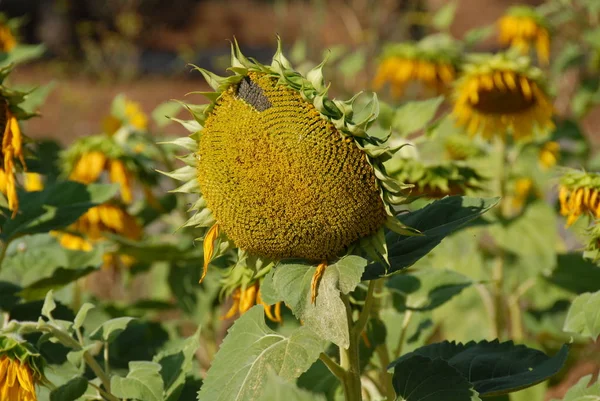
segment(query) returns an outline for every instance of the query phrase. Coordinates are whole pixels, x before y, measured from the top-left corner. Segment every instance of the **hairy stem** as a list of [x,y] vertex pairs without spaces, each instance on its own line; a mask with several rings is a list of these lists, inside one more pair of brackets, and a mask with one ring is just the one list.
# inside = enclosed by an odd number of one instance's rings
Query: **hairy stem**
[[342,294],[342,299],[346,307],[346,311],[348,322],[349,342],[349,347],[346,349],[340,347],[340,365],[345,371],[343,384],[346,401],[362,401],[362,392],[360,376],[359,349],[358,337],[353,332],[353,326],[352,311],[350,306],[349,297],[346,295]]

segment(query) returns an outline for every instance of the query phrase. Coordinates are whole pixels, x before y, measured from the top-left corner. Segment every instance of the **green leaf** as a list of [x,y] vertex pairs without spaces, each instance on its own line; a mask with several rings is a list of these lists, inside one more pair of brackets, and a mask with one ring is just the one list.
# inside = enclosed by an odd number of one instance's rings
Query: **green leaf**
[[169,118],[174,116],[184,107],[178,102],[172,101],[168,101],[158,105],[152,112],[151,115],[156,124],[159,128],[163,128],[173,121]]
[[22,45],[20,44],[14,48],[11,52],[7,53],[3,53],[0,57],[0,67],[8,65],[12,63],[17,64],[41,57],[45,51],[45,45]]
[[89,303],[84,303],[79,310],[73,322],[73,328],[76,329],[82,327],[85,321],[88,312],[95,307],[93,304]]
[[[45,232],[66,227],[74,222],[90,208],[109,200],[117,191],[118,185],[92,184],[86,186],[76,182],[67,181],[53,183],[45,187],[43,191],[19,193],[20,209],[14,219],[8,219],[3,223],[0,238],[4,243],[16,236]],[[13,213],[7,209],[2,209],[4,215],[9,216]]]
[[422,101],[414,101],[408,102],[396,110],[394,118],[392,122],[392,127],[402,136],[406,136],[422,129],[426,127],[434,117],[440,105],[441,105],[445,97],[442,96]]
[[266,401],[282,400],[283,401],[326,401],[326,399],[323,395],[317,394],[298,388],[295,384],[285,380],[278,376],[271,371],[268,375],[267,381],[264,392],[259,400]]
[[390,231],[386,236],[386,240],[388,247],[388,255],[391,268],[387,269],[381,263],[375,263],[368,266],[362,280],[372,279],[401,270],[410,266],[432,250],[436,246],[447,236],[459,229],[489,210],[498,203],[499,198],[475,198],[452,196],[434,202],[419,210],[397,217],[402,223],[421,232],[423,236],[403,236]]
[[[12,241],[9,246],[0,275],[2,279],[20,284],[24,288],[19,295],[28,300],[43,299],[46,293],[51,289],[57,290],[66,285],[96,270],[102,263],[103,247],[96,247],[89,252],[64,249],[53,235],[45,233],[22,237]],[[39,263],[41,259],[45,263]]]
[[450,270],[432,269],[420,269],[414,272],[392,276],[386,283],[386,286],[391,289],[395,308],[400,311],[410,310],[425,311],[434,309],[448,301],[473,283],[468,277]]
[[163,383],[160,373],[161,365],[155,362],[141,361],[129,362],[129,371],[126,377],[112,376],[110,384],[111,386],[111,393],[118,397],[126,399],[135,399],[147,401],[163,401]]
[[440,400],[449,401],[481,401],[477,393],[473,388],[472,384],[467,381],[460,372],[442,360],[438,359],[434,360],[420,355],[411,355],[411,356],[395,366],[392,382],[397,395],[401,399],[408,401],[436,401]]
[[581,253],[575,252],[573,253],[557,255],[557,259],[556,266],[550,274],[544,278],[551,283],[559,287],[576,294],[581,294],[587,292],[592,292],[598,289],[598,283],[600,283],[600,269],[595,263],[583,258]]
[[600,335],[600,291],[593,293],[584,293],[575,298],[569,310],[566,321],[563,328],[563,331],[575,333],[590,337],[595,341]]
[[433,15],[432,20],[432,26],[439,30],[447,30],[451,25],[454,19],[456,11],[457,5],[455,2],[448,2],[443,6]]
[[252,308],[238,319],[229,331],[214,360],[198,396],[198,400],[235,401],[259,399],[260,395],[264,390],[268,375],[271,370],[275,371],[277,375],[285,379],[294,379],[298,377],[312,365],[324,348],[324,342],[317,337],[308,327],[304,326],[293,331],[289,337],[285,337],[269,329],[264,320],[264,307],[259,305]]
[[360,282],[367,260],[357,256],[348,256],[327,267],[319,285],[317,298],[315,305],[311,301],[311,281],[317,267],[309,265],[280,263],[274,270],[272,277],[272,286],[278,295],[273,296],[267,292],[267,296],[263,301],[283,301],[288,305],[296,317],[323,339],[330,341],[343,348],[347,348],[349,344],[349,337],[345,306],[340,297],[340,293],[347,294],[355,289]]
[[[583,377],[573,386],[569,389],[561,401],[600,401],[600,381],[596,381],[595,383],[588,387],[589,384],[592,380],[592,375],[588,375]],[[558,401],[560,400],[554,399],[551,401]]]
[[21,287],[15,284],[8,282],[4,281],[0,281],[0,309],[5,310],[9,310],[19,302],[20,298],[17,294],[21,291]]
[[78,269],[67,269],[59,267],[53,273],[51,277],[45,278],[34,283],[23,289],[20,294],[25,300],[33,300],[38,299],[50,290],[59,289],[97,270],[96,267],[88,266]]
[[566,43],[557,56],[552,64],[552,72],[557,75],[562,74],[568,69],[582,64],[585,60],[585,54],[580,44],[574,43]]
[[431,364],[441,365],[436,361],[443,361],[446,365],[455,369],[470,383],[477,392],[483,396],[491,396],[504,394],[530,387],[547,379],[558,372],[566,361],[569,347],[565,344],[555,356],[549,357],[542,352],[522,345],[514,345],[512,341],[501,343],[496,340],[492,342],[484,341],[464,344],[446,341],[425,346],[405,355],[393,362],[389,365],[396,368],[405,364],[411,365],[410,360],[416,356],[428,358]]
[[90,334],[90,339],[100,341],[110,342],[114,341],[116,337],[124,331],[130,324],[136,320],[136,319],[129,317],[120,317],[118,318],[112,319],[102,324],[95,330]]
[[[514,254],[519,256],[520,273],[527,277],[541,273],[545,270],[553,268],[556,261],[556,253],[553,247],[548,245],[556,243],[557,236],[557,230],[549,228],[556,226],[556,213],[545,201],[537,201],[530,204],[521,216],[505,224],[493,224],[489,229],[498,245]],[[539,229],[542,227],[548,227],[547,229]]]
[[494,33],[495,28],[492,24],[491,26],[479,27],[470,30],[465,33],[464,38],[464,42],[467,47],[471,47],[486,39]]
[[77,376],[66,383],[55,389],[51,391],[50,396],[50,401],[75,401],[85,393],[87,389],[88,385],[88,381],[85,377]]
[[50,319],[52,319],[52,313],[56,308],[56,304],[53,298],[53,292],[51,289],[46,295],[42,308],[41,313],[44,316]]
[[332,401],[337,399],[336,396],[343,391],[341,387],[340,382],[324,364],[321,360],[317,360],[309,369],[298,378],[297,383],[298,387],[311,391],[311,392],[321,394],[325,396],[327,400]]
[[160,353],[153,358],[153,361],[161,365],[160,373],[164,384],[164,399],[167,401],[175,401],[179,400],[180,395],[185,385],[186,377],[186,373],[191,371],[195,354],[200,344],[199,339],[199,329],[195,334],[183,341],[178,345]]

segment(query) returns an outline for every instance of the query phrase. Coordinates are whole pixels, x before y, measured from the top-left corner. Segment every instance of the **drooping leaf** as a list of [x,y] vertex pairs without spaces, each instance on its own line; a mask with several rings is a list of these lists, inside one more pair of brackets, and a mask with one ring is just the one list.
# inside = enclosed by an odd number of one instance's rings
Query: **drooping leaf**
[[435,401],[439,400],[450,401],[481,401],[472,384],[467,381],[459,371],[442,360],[438,359],[434,360],[423,356],[410,354],[411,357],[394,366],[393,384],[397,397],[406,401]]
[[95,330],[90,334],[90,339],[100,341],[111,342],[128,327],[131,323],[135,321],[136,319],[129,317],[120,317],[113,319],[109,320],[102,324]]
[[532,386],[545,380],[560,371],[567,357],[569,347],[565,344],[555,356],[549,357],[542,352],[522,345],[515,345],[511,341],[502,343],[496,340],[492,342],[484,341],[464,344],[446,341],[425,346],[402,356],[389,366],[397,367],[406,363],[410,364],[410,359],[416,356],[428,358],[432,364],[437,361],[442,361],[459,372],[468,383],[482,396],[489,396],[505,394]]
[[444,97],[436,97],[436,98],[420,101],[414,101],[408,102],[396,110],[391,126],[403,136],[405,136],[425,128],[435,115],[437,110],[443,101]]
[[123,399],[135,399],[147,401],[163,401],[163,385],[162,378],[160,374],[161,365],[155,362],[141,361],[129,362],[129,371],[126,377],[112,376],[110,384],[112,394]]
[[73,328],[76,329],[82,327],[85,321],[88,312],[95,307],[93,304],[89,303],[84,303],[79,310],[73,322]]
[[85,393],[87,389],[88,385],[88,380],[81,376],[77,376],[70,380],[66,383],[62,385],[51,391],[50,396],[50,401],[75,401]]
[[229,331],[214,360],[198,396],[198,400],[231,401],[237,401],[257,399],[264,389],[268,374],[272,369],[279,376],[285,379],[294,379],[298,377],[312,365],[324,348],[325,343],[306,326],[298,328],[288,337],[283,336],[269,329],[264,320],[264,308],[259,305],[252,308],[238,319]]
[[[19,193],[20,206],[18,214],[13,218],[4,218],[0,238],[4,243],[16,236],[45,232],[66,227],[74,222],[90,208],[106,201],[112,197],[118,189],[118,185],[96,184],[85,185],[72,181],[51,183],[41,191]],[[2,209],[4,216],[11,216],[11,212],[7,209]]]
[[595,341],[600,335],[600,291],[593,293],[584,293],[575,298],[569,310],[563,329],[564,331],[576,333],[590,337]]
[[[311,280],[316,270],[315,266],[303,264],[291,264],[281,263],[277,266],[269,279],[273,283],[267,282],[267,295],[263,300],[268,303],[280,301],[284,301],[290,308],[295,316],[322,338],[344,348],[348,347],[349,341],[348,326],[345,306],[340,297],[340,293],[347,294],[355,289],[360,282],[366,263],[366,259],[356,256],[348,256],[327,267],[319,285],[317,298],[315,305],[311,301]],[[273,295],[268,293],[272,288],[277,292]]]
[[429,252],[447,236],[459,229],[489,210],[498,203],[499,198],[473,198],[457,196],[452,196],[434,202],[425,207],[414,212],[399,216],[398,219],[404,224],[420,231],[423,236],[402,236],[390,231],[386,236],[386,240],[388,247],[388,255],[391,268],[386,271],[385,266],[379,263],[372,264],[367,267],[363,276],[363,280],[373,279],[405,268],[410,266]]
[[394,305],[399,311],[410,310],[423,311],[435,309],[451,299],[473,283],[471,279],[463,275],[450,270],[434,269],[420,269],[408,274],[402,274],[396,275],[387,280],[386,285],[392,292],[394,301]]
[[164,399],[167,401],[178,401],[185,384],[186,378],[186,373],[191,370],[195,353],[200,345],[199,340],[199,329],[195,334],[183,341],[178,345],[158,354],[154,357],[154,361],[161,365],[161,369],[160,373],[164,384]]
[[[600,401],[600,381],[597,381],[588,387],[588,386],[592,379],[592,375],[588,375],[583,377],[573,386],[568,390],[564,397],[559,401]],[[560,400],[554,399],[551,401],[558,401]]]

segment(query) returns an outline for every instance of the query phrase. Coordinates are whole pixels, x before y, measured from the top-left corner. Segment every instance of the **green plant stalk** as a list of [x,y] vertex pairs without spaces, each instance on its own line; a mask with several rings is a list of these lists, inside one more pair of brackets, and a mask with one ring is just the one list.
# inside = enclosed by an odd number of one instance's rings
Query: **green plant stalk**
[[394,352],[394,358],[397,358],[401,356],[406,337],[407,332],[408,330],[408,326],[412,317],[413,313],[413,312],[408,310],[404,312],[404,318],[399,339],[398,344],[395,351]]
[[[499,248],[499,254],[492,273],[492,277],[494,285],[493,295],[494,297],[494,308],[495,330],[496,338],[501,339],[503,335],[505,327],[504,312],[505,299],[503,290],[504,286],[504,269],[505,255],[503,250]],[[499,154],[501,155],[501,161],[499,165],[499,191],[501,198],[499,208],[499,213],[502,221],[507,215],[506,186],[507,176],[505,166],[507,162],[507,146],[504,138],[499,138],[498,145]]]
[[[349,347],[346,349],[340,347],[340,366],[345,370],[344,379],[342,383],[346,401],[362,401],[362,392],[360,376],[359,353],[359,349],[358,336],[355,335],[356,332],[353,328],[352,310],[351,309],[348,295],[341,294],[341,296],[346,308],[346,312],[348,321],[349,341]],[[365,306],[368,304],[365,301]]]
[[4,243],[2,248],[0,252],[0,271],[2,270],[3,264],[6,254],[8,248],[11,241],[10,239],[5,243]]
[[[79,343],[68,334],[64,332],[60,329],[50,324],[46,323],[39,325],[36,323],[30,322],[32,323],[22,323],[20,326],[34,332],[37,331],[50,333],[60,342],[64,345],[75,350],[82,350],[83,348]],[[119,401],[119,399],[110,393],[110,379],[109,377],[98,363],[88,351],[83,351],[83,357],[85,362],[100,380],[105,388],[108,396],[106,398],[112,401]]]

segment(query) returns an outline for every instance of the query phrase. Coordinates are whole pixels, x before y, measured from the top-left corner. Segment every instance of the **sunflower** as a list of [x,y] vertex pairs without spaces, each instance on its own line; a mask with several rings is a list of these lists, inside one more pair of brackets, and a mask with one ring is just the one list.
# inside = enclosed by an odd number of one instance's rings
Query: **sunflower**
[[444,94],[455,79],[460,58],[460,52],[456,43],[444,35],[432,35],[416,43],[404,43],[392,44],[385,47],[381,55],[376,75],[373,82],[375,90],[381,89],[388,82],[393,96],[397,98],[403,94],[407,86],[413,82],[419,82],[432,92],[436,94]]
[[2,135],[1,140],[0,163],[0,191],[7,197],[8,203],[8,207],[12,212],[13,218],[18,211],[19,206],[19,202],[16,189],[17,185],[16,176],[16,172],[27,168],[24,157],[24,148],[23,143],[24,137],[20,129],[18,120],[29,118],[35,115],[25,111],[18,105],[25,100],[26,93],[14,91],[6,87],[2,84],[4,80],[10,72],[10,67],[0,68],[0,132]]
[[493,55],[475,55],[464,67],[464,74],[456,83],[453,96],[454,104],[453,113],[459,125],[464,126],[471,135],[480,133],[487,139],[497,136],[504,138],[507,132],[511,133],[516,141],[532,137],[536,130],[546,130],[552,128],[553,107],[543,86],[541,70],[531,66],[528,57],[516,57],[509,53]]
[[70,180],[87,184],[99,181],[104,173],[109,182],[119,184],[121,200],[126,204],[130,204],[134,201],[133,190],[134,184],[138,183],[142,188],[146,197],[150,203],[154,202],[154,198],[148,186],[155,183],[156,179],[155,173],[147,166],[148,162],[143,154],[136,153],[133,149],[129,149],[128,144],[113,136],[102,134],[79,138],[72,146],[61,155],[63,170]]
[[130,127],[134,130],[141,131],[146,131],[148,128],[148,117],[144,112],[140,104],[134,101],[128,99],[122,96],[118,96],[113,103],[113,108],[114,112],[104,118],[102,125],[103,125],[103,131],[108,135],[113,135],[122,127]]
[[476,190],[481,189],[481,184],[485,179],[470,167],[454,162],[428,164],[416,159],[407,159],[395,158],[385,163],[388,174],[397,180],[413,187],[410,194],[415,197],[422,196],[429,198],[442,198],[446,196],[463,195]]
[[[270,67],[242,56],[237,43],[232,43],[232,76],[223,78],[206,71],[201,71],[215,92],[206,93],[212,103],[200,106],[186,105],[196,120],[185,124],[194,134],[174,141],[193,153],[181,159],[189,164],[166,175],[186,182],[174,191],[199,194],[200,198],[191,209],[197,211],[185,225],[195,227],[205,227],[203,280],[212,259],[234,248],[238,249],[236,267],[257,271],[257,264],[271,268],[279,260],[286,258],[301,258],[320,265],[312,280],[315,289],[328,263],[349,252],[350,245],[368,243],[367,238],[377,242],[385,226],[408,235],[415,232],[403,226],[393,217],[392,206],[405,201],[404,187],[386,175],[382,160],[392,157],[383,140],[369,136],[367,129],[376,118],[378,107],[376,96],[359,114],[353,107],[354,99],[346,102],[327,98],[327,89],[322,76],[323,63],[311,70],[306,78],[293,70],[288,60],[282,55],[280,44]],[[384,249],[378,241],[375,249]]]
[[0,52],[8,53],[15,48],[17,44],[17,40],[13,34],[11,29],[5,21],[0,21]]
[[37,401],[37,397],[34,385],[47,382],[42,373],[44,362],[40,355],[26,343],[15,340],[12,337],[0,336],[0,400],[21,401]]
[[567,218],[567,226],[573,224],[582,214],[589,213],[594,219],[600,219],[600,174],[573,170],[569,170],[561,177],[559,191],[560,213]]
[[24,186],[25,190],[29,192],[40,191],[42,190],[44,186],[42,177],[40,174],[36,173],[25,173]]
[[542,16],[532,7],[520,5],[512,7],[507,10],[506,14],[499,19],[497,23],[499,31],[499,41],[501,45],[513,47],[524,54],[528,54],[530,47],[535,47],[538,58],[543,64],[548,64],[549,60],[550,46],[550,33],[546,22]]
[[512,200],[512,204],[513,208],[517,210],[521,210],[527,201],[531,194],[535,191],[534,184],[532,179],[528,177],[518,177],[514,182]]
[[[132,240],[139,240],[142,234],[142,230],[136,219],[127,212],[124,208],[117,204],[113,203],[107,203],[91,208],[74,223],[67,228],[66,232],[53,232],[53,234],[59,237],[59,242],[64,248],[74,250],[91,251],[94,243],[104,240],[107,234],[116,234]],[[135,261],[127,255],[116,255],[108,252],[104,257],[104,267],[115,266],[121,263],[126,266],[130,265]]]

